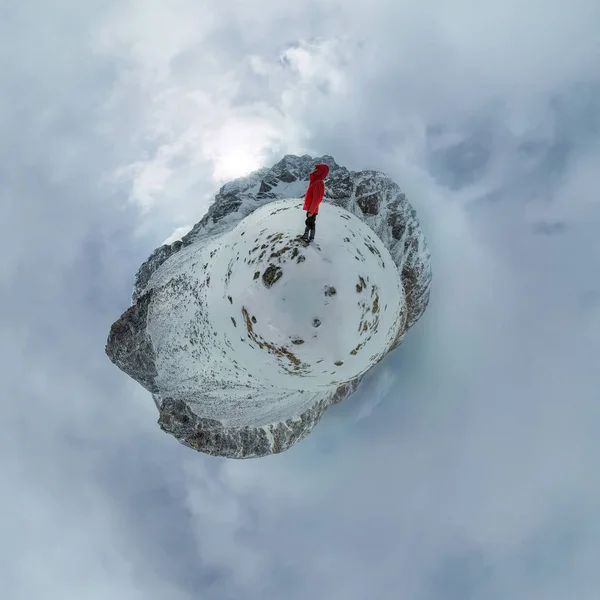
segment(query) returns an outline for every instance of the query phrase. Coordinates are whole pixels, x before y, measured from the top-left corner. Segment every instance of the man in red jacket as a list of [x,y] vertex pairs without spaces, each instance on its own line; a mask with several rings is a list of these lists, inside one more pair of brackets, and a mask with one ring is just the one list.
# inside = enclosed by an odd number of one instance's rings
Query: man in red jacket
[[305,200],[303,210],[307,211],[307,217],[305,222],[306,228],[302,238],[307,243],[314,240],[315,234],[315,223],[318,212],[319,206],[323,198],[325,189],[324,180],[329,172],[329,167],[325,164],[317,164],[310,176],[310,183],[305,196]]

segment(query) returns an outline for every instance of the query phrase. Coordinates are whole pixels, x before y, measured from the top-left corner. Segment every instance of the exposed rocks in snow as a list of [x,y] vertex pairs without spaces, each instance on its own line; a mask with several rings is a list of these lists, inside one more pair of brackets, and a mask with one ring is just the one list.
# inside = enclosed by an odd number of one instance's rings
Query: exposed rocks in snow
[[153,292],[150,290],[138,298],[137,302],[131,306],[111,328],[106,347],[106,352],[114,363],[118,365],[121,369],[151,392],[155,393],[159,391],[156,381],[157,373],[155,362],[155,355],[146,326],[149,307]]
[[282,269],[278,266],[273,264],[269,264],[269,265],[262,275],[263,282],[266,287],[270,288],[281,278],[283,274]]
[[[398,186],[383,174],[372,171],[355,173],[337,165],[331,157],[287,156],[270,169],[264,169],[224,185],[204,218],[180,241],[156,249],[136,274],[131,307],[112,325],[106,349],[111,361],[151,392],[160,412],[159,426],[193,449],[215,455],[240,458],[261,456],[285,450],[310,432],[327,407],[353,394],[364,373],[397,345],[427,307],[431,275],[428,250],[415,214]],[[318,161],[329,165],[325,197],[317,220],[317,241],[307,247],[298,237],[305,227],[302,200],[311,170]]]

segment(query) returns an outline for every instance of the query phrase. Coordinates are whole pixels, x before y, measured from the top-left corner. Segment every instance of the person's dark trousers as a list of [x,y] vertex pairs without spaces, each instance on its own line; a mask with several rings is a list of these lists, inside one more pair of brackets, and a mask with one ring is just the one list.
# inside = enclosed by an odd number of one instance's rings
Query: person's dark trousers
[[310,240],[314,240],[315,234],[316,218],[317,214],[313,214],[309,218],[308,215],[305,222],[306,228],[304,234],[304,238],[309,238]]

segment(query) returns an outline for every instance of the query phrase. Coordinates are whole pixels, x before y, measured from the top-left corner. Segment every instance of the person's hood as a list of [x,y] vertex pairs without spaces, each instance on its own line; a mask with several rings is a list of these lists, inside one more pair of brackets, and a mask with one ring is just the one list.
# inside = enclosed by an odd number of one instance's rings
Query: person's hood
[[317,164],[316,166],[315,164],[316,170],[316,171],[313,176],[315,181],[316,180],[321,180],[325,179],[329,172],[329,168],[328,165],[324,164]]

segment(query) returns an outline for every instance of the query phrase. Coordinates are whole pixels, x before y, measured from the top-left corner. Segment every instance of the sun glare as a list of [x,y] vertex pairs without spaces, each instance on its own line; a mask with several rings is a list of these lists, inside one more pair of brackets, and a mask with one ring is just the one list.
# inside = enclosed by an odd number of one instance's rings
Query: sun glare
[[244,117],[230,119],[223,126],[207,135],[204,141],[204,149],[206,156],[214,163],[213,179],[220,182],[242,177],[260,168],[265,157],[265,150],[274,144],[278,137],[278,132],[270,125],[262,119]]

